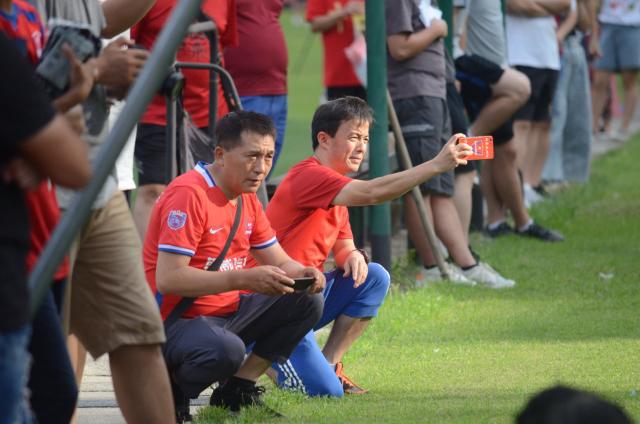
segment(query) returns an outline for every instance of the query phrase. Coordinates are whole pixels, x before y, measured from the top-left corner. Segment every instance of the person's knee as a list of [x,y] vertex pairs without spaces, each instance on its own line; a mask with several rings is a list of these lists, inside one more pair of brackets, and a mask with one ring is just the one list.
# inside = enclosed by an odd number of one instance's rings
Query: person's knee
[[229,331],[227,337],[224,337],[220,342],[221,351],[219,359],[219,369],[228,369],[231,373],[228,375],[233,375],[240,367],[245,359],[246,347],[242,340],[236,335],[230,332]]
[[310,397],[319,396],[334,397],[339,398],[344,396],[344,392],[342,384],[339,379],[337,377],[329,379],[324,379],[318,382],[311,386],[306,387],[307,393]]
[[517,155],[517,151],[513,140],[501,145],[496,146],[496,152],[495,159],[498,161],[508,163],[514,163],[516,159]]
[[310,322],[312,327],[319,321],[322,315],[324,306],[324,300],[321,294],[313,294],[305,292],[301,292],[299,296],[299,300],[295,304],[299,306],[299,311],[305,315],[306,321]]
[[390,284],[390,275],[386,269],[381,265],[374,262],[368,263],[368,278],[376,289],[382,293],[386,294],[389,288]]
[[512,97],[514,101],[521,105],[527,101],[531,94],[531,86],[529,78],[523,73],[515,69],[507,68],[494,89],[494,92]]

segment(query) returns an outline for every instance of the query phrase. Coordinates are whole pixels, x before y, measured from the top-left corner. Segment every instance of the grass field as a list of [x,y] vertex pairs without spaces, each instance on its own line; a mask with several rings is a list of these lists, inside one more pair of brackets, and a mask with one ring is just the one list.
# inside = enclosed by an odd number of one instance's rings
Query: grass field
[[[266,401],[289,417],[277,422],[358,423],[386,422],[486,423],[509,423],[530,395],[544,387],[560,382],[595,391],[622,405],[636,420],[640,419],[640,270],[640,223],[640,169],[635,162],[640,155],[640,137],[636,137],[624,148],[596,160],[589,184],[572,188],[535,208],[533,213],[542,222],[563,232],[568,241],[558,244],[546,244],[513,236],[491,241],[476,236],[474,243],[484,258],[519,283],[514,289],[506,291],[461,287],[444,284],[403,292],[396,290],[391,293],[378,318],[345,358],[349,375],[372,391],[369,395],[340,399],[310,399],[298,394],[269,390]],[[210,409],[202,412],[199,423],[216,422],[226,417],[225,411]],[[268,420],[260,411],[250,410],[231,422],[260,422]]]

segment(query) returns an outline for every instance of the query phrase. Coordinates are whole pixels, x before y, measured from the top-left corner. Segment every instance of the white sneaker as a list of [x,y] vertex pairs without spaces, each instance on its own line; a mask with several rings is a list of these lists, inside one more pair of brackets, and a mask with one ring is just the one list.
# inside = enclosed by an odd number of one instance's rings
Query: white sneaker
[[630,135],[628,130],[618,129],[611,133],[610,138],[611,141],[622,143],[626,142],[629,139]]
[[524,192],[524,197],[525,207],[529,208],[535,204],[545,199],[528,184],[523,184]]
[[449,275],[448,281],[453,282],[451,283],[471,286],[475,286],[477,283],[473,280],[468,278],[460,268],[455,265],[451,264],[447,262],[445,266]]
[[[420,287],[432,283],[444,281],[438,267],[437,266],[429,269],[422,268],[421,272],[416,279],[416,285]],[[455,284],[459,284],[471,286],[475,286],[476,282],[469,279],[463,275],[461,270],[457,267],[448,263],[444,263],[450,278],[447,280]]]
[[502,277],[500,274],[487,264],[483,262],[479,262],[478,265],[466,270],[461,271],[465,277],[489,288],[498,289],[515,287],[515,281]]

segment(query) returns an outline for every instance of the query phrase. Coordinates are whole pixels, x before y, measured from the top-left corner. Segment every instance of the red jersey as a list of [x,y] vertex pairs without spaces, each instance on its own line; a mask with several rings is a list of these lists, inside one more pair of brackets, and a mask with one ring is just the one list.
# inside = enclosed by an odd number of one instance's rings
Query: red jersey
[[10,14],[0,10],[0,31],[4,32],[14,43],[25,57],[34,65],[38,62],[43,50],[45,39],[45,31],[36,8],[24,0],[12,0],[12,11]]
[[[231,204],[216,184],[202,161],[192,170],[176,178],[159,197],[152,212],[143,249],[143,257],[147,280],[153,292],[157,293],[155,277],[158,251],[184,255],[191,257],[189,266],[201,269],[209,269],[222,249],[231,229],[235,215],[235,205]],[[274,245],[277,241],[274,232],[269,223],[255,194],[242,194],[243,204],[241,223],[220,268],[220,272],[245,268],[250,249],[262,249]],[[224,316],[234,313],[238,308],[240,291],[231,291],[212,295],[200,296],[184,315],[185,319],[200,316]],[[174,295],[164,295],[161,307],[161,314],[165,319],[182,297]]]
[[304,265],[314,267],[322,271],[329,253],[338,239],[353,239],[347,207],[331,204],[334,198],[351,179],[323,165],[316,158],[312,157],[294,165],[279,186],[267,207],[266,214],[276,232],[278,240],[290,257]]
[[[60,220],[60,213],[55,194],[55,187],[48,181],[42,181],[36,189],[27,193],[25,197],[29,212],[30,228],[30,248],[26,259],[26,263],[28,272],[32,271],[46,243],[50,237],[53,230]],[[69,273],[69,268],[68,259],[65,257],[64,261],[54,276],[54,280],[58,281],[67,277]]]
[[246,96],[281,95],[287,94],[287,72],[288,58],[285,38],[279,19],[285,0],[237,0],[237,16],[239,43],[238,47],[226,48],[224,52],[226,67],[234,79],[239,95]]
[[[196,126],[201,128],[208,126],[209,112],[209,70],[181,69],[186,81],[183,93],[185,107]],[[235,0],[204,0],[201,10],[215,22],[218,32],[218,47],[220,54],[225,46],[237,45],[236,14]],[[157,0],[154,5],[149,11],[136,25],[131,28],[131,37],[139,44],[151,50],[160,32],[164,27],[167,20],[176,5],[176,0]],[[177,61],[186,62],[210,63],[210,47],[208,39],[205,34],[192,34],[185,37],[177,53]],[[166,126],[166,108],[164,96],[156,95],[139,122]],[[218,108],[217,115],[222,116],[229,113],[219,80],[218,89]]]
[[[354,72],[352,64],[345,55],[344,50],[354,42],[354,31],[352,17],[347,17],[330,29],[322,33],[323,40],[324,62],[324,87],[356,86],[360,86],[361,84]],[[319,16],[324,16],[340,6],[344,7],[350,0],[308,0],[306,18],[309,22]]]

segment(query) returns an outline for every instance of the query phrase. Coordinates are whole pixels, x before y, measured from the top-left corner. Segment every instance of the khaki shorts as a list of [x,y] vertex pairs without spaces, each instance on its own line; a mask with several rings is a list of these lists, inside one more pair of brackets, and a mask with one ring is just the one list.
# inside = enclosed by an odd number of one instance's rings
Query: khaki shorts
[[156,302],[146,281],[143,268],[141,243],[124,195],[118,191],[103,208],[94,210],[76,240],[72,254],[72,264],[69,329],[81,342],[95,359],[122,346],[158,344],[165,342],[164,328]]

